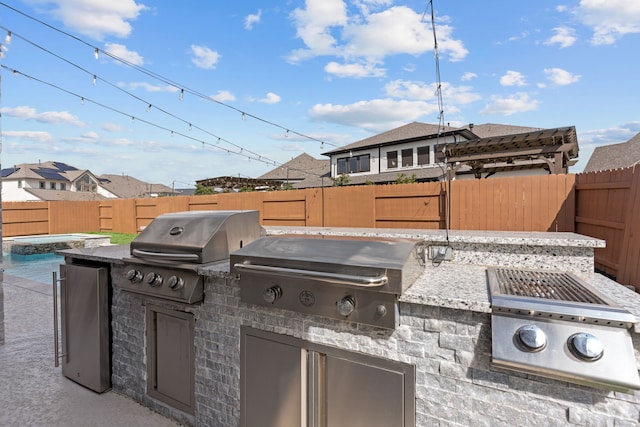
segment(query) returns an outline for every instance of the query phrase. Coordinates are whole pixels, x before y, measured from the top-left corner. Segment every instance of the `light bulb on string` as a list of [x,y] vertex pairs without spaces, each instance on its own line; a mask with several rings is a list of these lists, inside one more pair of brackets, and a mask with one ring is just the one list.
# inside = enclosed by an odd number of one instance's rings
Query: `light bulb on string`
[[148,112],[151,110],[152,106],[153,105],[149,104],[146,109],[147,113]]
[[242,113],[242,120],[245,121],[246,117],[245,113],[243,111]]
[[85,101],[84,97],[81,97],[81,104],[84,105]]
[[190,122],[188,125],[188,130],[191,131],[192,129],[192,125]]
[[12,32],[10,31],[8,31],[6,36],[5,39],[5,44],[7,44],[7,45],[11,43],[12,36]]
[[98,76],[94,75],[93,76],[92,82],[95,87],[97,83],[97,77]]
[[99,59],[99,50],[100,49],[96,48],[94,50],[94,57],[96,60]]
[[288,138],[289,136],[289,130],[287,129],[285,134],[285,138]]
[[179,100],[182,101],[184,96],[184,89],[181,89],[180,92],[179,96]]

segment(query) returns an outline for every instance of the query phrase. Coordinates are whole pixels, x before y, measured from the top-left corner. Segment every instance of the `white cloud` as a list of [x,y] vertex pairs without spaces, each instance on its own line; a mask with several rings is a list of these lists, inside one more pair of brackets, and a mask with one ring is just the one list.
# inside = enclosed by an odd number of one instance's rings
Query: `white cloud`
[[[414,81],[394,80],[385,85],[385,92],[390,96],[403,99],[427,101],[437,101],[437,83],[428,84],[418,81]],[[480,100],[481,96],[477,93],[473,93],[471,86],[454,86],[446,82],[441,84],[441,89],[444,100],[447,104],[446,110],[450,112],[457,109],[456,104],[468,104]]]
[[548,80],[557,85],[563,86],[572,84],[578,82],[581,76],[579,75],[573,74],[565,70],[558,68],[551,68],[547,69],[544,69],[544,72],[547,76]]
[[269,104],[275,104],[280,102],[281,101],[281,97],[274,93],[270,92],[268,93],[267,93],[266,97],[258,100],[258,102]]
[[6,138],[25,140],[37,142],[52,142],[54,139],[50,133],[42,131],[3,131],[3,137]]
[[17,107],[5,107],[0,109],[1,113],[9,117],[13,117],[25,120],[31,120],[43,123],[52,124],[67,124],[78,127],[84,126],[84,123],[77,117],[66,111],[51,111],[40,113],[34,108],[26,106],[21,106]]
[[526,81],[524,75],[520,72],[509,70],[500,79],[500,84],[504,86],[526,86]]
[[110,132],[119,132],[123,130],[123,129],[120,125],[112,123],[105,123],[100,127],[104,130]]
[[126,61],[132,64],[140,66],[144,65],[144,61],[143,57],[136,52],[128,50],[125,45],[114,43],[105,43],[105,51],[108,53]]
[[86,133],[80,136],[84,140],[94,141],[99,139],[99,135],[94,131],[90,131]]
[[537,110],[540,101],[530,99],[528,94],[524,93],[518,93],[508,97],[492,96],[490,100],[490,104],[486,105],[480,112],[481,114],[488,115],[502,115],[509,116],[518,113]]
[[48,4],[53,4],[53,8],[48,12],[53,16],[63,22],[65,26],[100,41],[107,36],[113,36],[123,38],[129,36],[132,30],[130,21],[135,20],[141,12],[147,9],[145,5],[137,3],[133,0],[106,1],[102,0],[34,0],[35,3]]
[[210,98],[216,101],[221,102],[233,101],[237,99],[236,98],[231,92],[223,90],[219,90],[215,95],[211,95]]
[[244,28],[247,30],[252,30],[254,24],[260,23],[262,12],[260,8],[256,14],[250,14],[245,17],[245,23]]
[[628,34],[640,33],[640,2],[636,0],[581,0],[579,5],[572,11],[578,20],[593,30],[593,35],[591,41],[593,45],[605,45],[612,44],[622,37]]
[[[349,15],[344,0],[306,0],[306,9],[296,9],[291,15],[297,30],[297,36],[305,43],[305,48],[294,50],[287,58],[292,62],[297,62],[314,57],[327,55],[340,57],[351,63],[357,59],[379,64],[386,56],[401,54],[420,55],[433,49],[433,33],[429,23],[424,21],[421,14],[405,6],[388,6],[392,3],[388,1],[358,1],[360,13]],[[447,19],[443,17],[436,26],[440,54],[447,54],[451,61],[462,60],[468,53],[462,42],[452,38],[453,28],[446,23]],[[370,9],[383,9],[371,14]]]
[[361,101],[347,105],[325,104],[315,104],[309,112],[310,119],[362,128],[372,132],[385,131],[414,121],[425,115],[437,113],[438,109],[437,105],[421,101],[415,101],[384,99],[373,99],[375,100]]
[[466,72],[462,75],[461,80],[464,81],[468,81],[476,78],[479,76],[475,73],[471,72]]
[[363,64],[354,63],[348,64],[339,64],[336,62],[330,62],[325,66],[324,70],[328,73],[340,78],[349,77],[361,78],[366,77],[382,77],[386,75],[386,70],[382,68],[377,68],[373,63]]
[[191,45],[191,51],[194,56],[192,59],[193,64],[200,68],[207,69],[213,69],[216,65],[221,56],[218,52],[211,50],[209,47],[197,45]]
[[179,91],[179,88],[171,85],[155,85],[145,82],[135,82],[125,83],[121,82],[117,84],[119,87],[126,88],[133,90],[142,89],[148,92],[156,93],[159,92],[163,92],[174,93]]
[[553,29],[554,35],[547,40],[544,44],[551,45],[558,44],[562,48],[570,47],[575,43],[577,39],[575,35],[575,29],[568,27],[557,27]]

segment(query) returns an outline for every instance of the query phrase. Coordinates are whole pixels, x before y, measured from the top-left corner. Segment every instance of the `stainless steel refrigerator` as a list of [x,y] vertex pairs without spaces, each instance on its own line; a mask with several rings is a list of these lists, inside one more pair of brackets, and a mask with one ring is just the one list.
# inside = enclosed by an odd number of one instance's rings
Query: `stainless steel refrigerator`
[[[103,392],[111,387],[110,333],[109,272],[107,267],[100,267],[66,264],[60,266],[60,295],[61,329],[62,344],[60,357],[62,361],[62,374],[73,381],[99,393]],[[56,354],[56,367],[59,355]]]

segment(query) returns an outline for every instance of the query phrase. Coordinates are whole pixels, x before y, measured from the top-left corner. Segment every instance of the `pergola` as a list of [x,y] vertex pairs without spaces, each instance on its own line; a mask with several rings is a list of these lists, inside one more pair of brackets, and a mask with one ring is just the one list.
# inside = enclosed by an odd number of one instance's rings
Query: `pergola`
[[488,177],[498,172],[527,169],[546,169],[551,174],[560,174],[568,172],[568,167],[576,163],[578,154],[578,145],[575,127],[571,126],[510,135],[481,138],[447,144],[445,148],[446,160],[452,167],[452,171],[456,173],[464,166],[470,168],[476,178]]

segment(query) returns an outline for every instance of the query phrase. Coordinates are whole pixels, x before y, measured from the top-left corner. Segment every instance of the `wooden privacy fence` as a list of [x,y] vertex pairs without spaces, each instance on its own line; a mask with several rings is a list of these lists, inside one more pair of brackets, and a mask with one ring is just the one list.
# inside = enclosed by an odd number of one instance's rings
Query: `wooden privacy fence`
[[117,199],[77,202],[4,202],[3,234],[7,237],[30,234],[52,234],[89,231],[138,232],[160,214],[179,211],[206,210],[260,210],[262,225],[288,226],[442,229],[447,225],[447,205],[450,205],[450,225],[451,229],[530,231],[574,231],[575,175],[549,175],[543,176],[478,180],[458,180],[450,183],[450,198],[446,197],[447,183],[421,183],[397,185],[332,187],[273,192],[257,192],[133,199]]
[[606,248],[596,249],[595,254],[596,268],[615,277],[618,282],[627,285],[631,285],[640,291],[640,165],[629,168],[588,173],[578,175],[576,181],[576,232],[605,240]]

